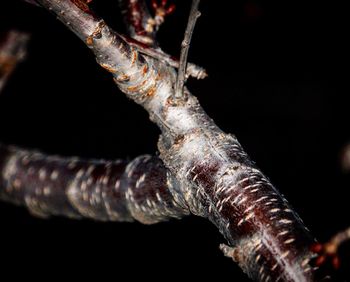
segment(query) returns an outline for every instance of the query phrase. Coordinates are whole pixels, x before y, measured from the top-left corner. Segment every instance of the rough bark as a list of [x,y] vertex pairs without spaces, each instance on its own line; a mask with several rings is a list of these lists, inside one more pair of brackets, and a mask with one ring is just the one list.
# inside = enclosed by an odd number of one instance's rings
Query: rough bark
[[159,145],[160,157],[170,172],[169,177],[180,185],[169,186],[170,193],[180,203],[184,202],[193,214],[207,218],[214,223],[227,240],[229,245],[221,247],[227,256],[232,257],[251,278],[258,281],[315,281],[314,271],[309,262],[313,254],[309,246],[315,241],[298,216],[291,208],[285,199],[248,157],[234,135],[223,133],[206,114],[194,96],[185,87],[183,99],[174,99],[174,88],[177,72],[168,65],[140,53],[106,25],[104,21],[98,18],[88,9],[76,4],[77,1],[37,0],[41,5],[55,13],[62,22],[82,39],[94,53],[99,64],[113,74],[114,79],[119,88],[131,99],[146,109],[152,121],[156,123],[161,130]]
[[26,206],[33,215],[44,217],[55,215],[66,216],[72,218],[80,218],[84,217],[104,221],[138,221],[145,224],[155,223],[173,218],[179,218],[189,213],[186,206],[172,197],[168,187],[176,184],[169,181],[166,169],[158,158],[147,155],[141,156],[129,162],[118,160],[111,161],[97,160],[84,160],[77,158],[67,158],[56,156],[50,156],[37,152],[22,150],[15,147],[0,146],[0,198],[13,203]]

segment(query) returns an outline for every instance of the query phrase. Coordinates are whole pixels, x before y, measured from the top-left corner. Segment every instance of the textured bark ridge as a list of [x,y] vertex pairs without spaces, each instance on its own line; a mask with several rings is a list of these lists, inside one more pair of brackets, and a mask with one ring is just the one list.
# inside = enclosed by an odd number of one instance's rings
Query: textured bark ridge
[[42,217],[57,215],[79,218],[84,217],[105,221],[131,221],[136,220],[146,224],[154,223],[174,218],[179,218],[189,213],[186,207],[177,202],[169,191],[168,185],[176,185],[168,180],[168,176],[165,167],[158,158],[147,155],[139,157],[128,163],[120,160],[110,162],[101,160],[84,160],[76,158],[64,158],[56,156],[48,156],[41,153],[22,150],[12,147],[0,146],[0,170],[2,174],[0,178],[0,198],[17,204],[26,206],[32,214]]
[[[309,262],[314,255],[310,250],[310,246],[314,241],[297,214],[293,211],[287,202],[249,158],[240,145],[235,136],[222,132],[206,114],[194,96],[184,87],[184,94],[180,100],[174,98],[174,88],[176,77],[176,70],[168,65],[140,53],[106,25],[104,21],[70,1],[48,0],[37,0],[41,5],[55,13],[62,22],[82,39],[94,53],[99,64],[110,72],[119,88],[131,99],[145,108],[148,112],[152,121],[156,123],[162,132],[159,143],[160,157],[169,171],[162,184],[146,191],[151,195],[149,199],[156,203],[156,219],[187,214],[186,206],[194,214],[207,218],[216,225],[230,245],[221,247],[225,254],[233,258],[252,279],[259,281],[315,281],[314,271]],[[97,218],[131,220],[132,217],[146,223],[157,222],[148,210],[153,204],[145,205],[137,202],[142,212],[139,211],[134,203],[138,198],[136,194],[138,182],[143,178],[141,174],[152,166],[143,166],[139,172],[137,167],[145,161],[141,159],[135,160],[135,168],[130,164],[127,168],[119,163],[111,164],[112,168],[127,177],[120,176],[129,185],[120,185],[118,193],[124,194],[124,199],[117,193],[112,201],[107,201],[113,212],[104,211],[100,203],[93,205],[83,199],[97,194],[97,185],[91,186],[87,185],[89,167],[89,163],[79,162],[71,175],[68,171],[68,164],[61,161],[55,165],[70,179],[61,186],[68,188],[59,206],[54,204],[54,210],[64,206],[70,213]],[[34,192],[30,192],[25,201],[25,194],[20,187],[16,193],[13,186],[16,176],[25,183],[21,153],[13,153],[7,158],[4,176],[6,195],[14,193],[13,199],[36,209]],[[100,176],[107,176],[108,167],[104,163],[100,169]],[[111,187],[119,176],[107,180],[104,187]],[[167,207],[171,212],[158,202],[171,200]],[[157,202],[157,188],[161,197],[162,201]],[[47,162],[39,159],[31,165]],[[88,193],[85,197],[83,189],[86,184]],[[35,176],[40,181],[40,172]]]
[[[314,241],[298,216],[290,207],[285,199],[272,185],[248,157],[234,136],[223,133],[207,116],[200,107],[196,99],[188,94],[188,100],[182,105],[170,106],[164,104],[162,110],[164,122],[170,127],[174,129],[171,134],[164,131],[159,143],[162,160],[180,182],[181,192],[193,213],[208,218],[216,225],[232,247],[231,251],[225,253],[231,255],[248,275],[255,280],[264,281],[313,281],[313,269],[308,265],[312,255],[308,247]],[[176,118],[183,120],[181,128],[175,126]]]

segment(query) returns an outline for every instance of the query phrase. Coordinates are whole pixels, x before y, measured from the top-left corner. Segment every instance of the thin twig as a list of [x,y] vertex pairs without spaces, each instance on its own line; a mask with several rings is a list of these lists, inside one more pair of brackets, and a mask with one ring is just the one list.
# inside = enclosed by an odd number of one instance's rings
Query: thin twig
[[194,28],[197,20],[200,15],[200,13],[198,10],[198,5],[199,7],[200,0],[193,0],[187,26],[185,33],[184,39],[182,42],[181,47],[181,51],[179,67],[176,84],[175,85],[175,98],[180,100],[183,96],[183,90],[186,78],[187,58],[191,40]]
[[[179,60],[164,52],[159,48],[156,48],[150,47],[139,42],[131,38],[125,37],[126,36],[121,36],[124,40],[138,51],[143,54],[149,56],[177,69],[179,68]],[[203,79],[207,77],[208,75],[206,71],[203,67],[197,65],[189,62],[187,65],[186,72],[186,76],[188,77],[189,76],[193,77],[197,79]]]
[[[119,0],[120,7],[124,16],[124,21],[128,29],[128,35],[130,38],[122,35],[122,38],[141,53],[161,61],[175,68],[179,69],[179,60],[161,50],[156,39],[156,33],[159,27],[164,21],[165,16],[172,12],[175,9],[173,4],[166,7],[168,1],[161,1],[161,4],[156,1],[152,1],[152,7],[155,13],[155,18],[152,18],[145,2],[145,0]],[[206,69],[191,63],[188,63],[186,71],[186,77],[190,76],[199,79],[203,79],[207,77]]]

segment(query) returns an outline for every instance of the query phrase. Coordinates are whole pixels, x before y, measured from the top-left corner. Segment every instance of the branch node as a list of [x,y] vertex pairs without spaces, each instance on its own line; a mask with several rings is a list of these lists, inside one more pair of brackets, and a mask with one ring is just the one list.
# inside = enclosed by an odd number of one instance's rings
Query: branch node
[[101,34],[102,30],[106,25],[106,23],[102,20],[101,20],[96,27],[96,28],[86,39],[86,44],[89,46],[93,45],[93,43],[94,39],[98,39],[101,38]]

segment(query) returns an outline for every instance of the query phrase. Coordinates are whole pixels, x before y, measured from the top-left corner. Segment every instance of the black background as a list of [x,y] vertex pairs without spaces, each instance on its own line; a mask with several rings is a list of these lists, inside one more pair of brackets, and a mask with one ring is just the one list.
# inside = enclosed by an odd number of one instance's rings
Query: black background
[[[348,79],[349,72],[348,9],[339,0],[323,4],[319,1],[261,1],[257,0],[219,1],[203,0],[201,4],[202,15],[196,28],[190,52],[190,60],[208,69],[209,77],[203,81],[189,80],[188,85],[208,113],[222,129],[235,134],[251,157],[294,206],[316,237],[323,241],[350,224],[348,191],[350,187],[350,177],[341,170],[340,157],[342,149],[350,141],[348,99],[349,92]],[[130,101],[117,89],[108,73],[99,68],[89,50],[53,16],[42,9],[13,0],[0,3],[0,30],[14,27],[33,33],[27,59],[17,70],[0,96],[0,142],[38,149],[48,153],[110,159],[121,158],[132,158],[145,153],[155,153],[159,130],[149,120],[145,111]],[[223,257],[217,247],[224,239],[207,220],[193,217],[150,226],[120,223],[100,223],[87,220],[75,221],[59,218],[44,220],[31,217],[25,209],[0,203],[0,239],[1,275],[11,274],[13,278],[23,274],[27,278],[64,279],[98,277],[97,281],[125,281],[130,279],[163,281],[168,279],[200,281],[212,276],[219,280],[247,281],[246,276],[228,259]],[[178,1],[176,13],[169,17],[159,33],[159,40],[164,50],[178,56],[189,9],[189,1]],[[94,0],[93,9],[118,31],[124,32],[117,1]]]

